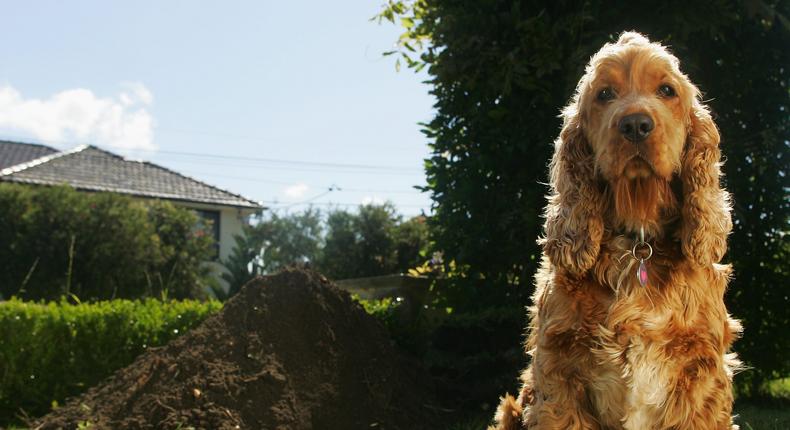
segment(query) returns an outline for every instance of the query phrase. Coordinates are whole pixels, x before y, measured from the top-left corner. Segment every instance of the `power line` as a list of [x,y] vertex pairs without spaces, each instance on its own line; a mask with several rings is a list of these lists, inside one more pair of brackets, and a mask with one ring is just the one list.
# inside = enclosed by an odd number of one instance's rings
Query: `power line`
[[379,170],[372,168],[364,170],[360,169],[355,171],[345,170],[338,170],[334,168],[324,168],[305,166],[306,167],[294,166],[280,166],[246,165],[242,165],[235,163],[226,163],[221,160],[207,160],[203,161],[193,160],[166,160],[171,163],[182,163],[196,165],[216,166],[221,167],[252,168],[257,169],[280,170],[308,172],[325,172],[343,174],[368,174],[383,175],[406,176],[413,176],[419,173],[416,170],[412,172]]
[[[206,172],[202,172],[191,170],[182,170],[180,171],[192,175],[197,175],[206,176],[229,179],[240,180],[250,182],[265,183],[279,185],[294,185],[294,181],[281,181],[258,178],[243,177],[239,176],[217,174],[213,173]],[[317,188],[323,188],[322,186]]]
[[[163,160],[171,164],[186,164],[203,166],[231,167],[252,169],[283,170],[291,171],[344,174],[372,174],[379,175],[412,176],[421,171],[417,168],[408,172],[407,168],[357,164],[323,163],[316,163],[304,161],[278,160],[284,162],[292,162],[296,165],[266,165],[268,159],[261,159],[209,154],[201,154],[205,160],[168,159],[169,156],[179,157],[184,156],[190,157],[193,153],[185,153],[174,151],[159,151],[138,149],[134,151],[150,152],[164,159],[156,162],[161,164]],[[340,166],[356,166],[354,170],[337,170],[344,169]],[[128,149],[124,147],[108,145],[101,145],[105,147]],[[238,163],[243,161],[252,161],[253,164]],[[53,141],[43,140],[40,142],[52,144]],[[83,157],[91,157],[83,153]],[[127,159],[134,160],[134,156]],[[5,139],[14,139],[6,136]],[[227,162],[234,160],[238,162]]]
[[[383,165],[348,163],[337,163],[284,159],[242,156],[207,153],[203,153],[140,148],[131,148],[122,146],[106,144],[96,145],[96,146],[109,148],[120,149],[137,152],[142,152],[160,155],[169,155],[187,157],[205,158],[215,160],[230,160],[241,161],[247,163],[264,163],[316,167],[349,169],[386,170],[404,172],[422,172],[420,168],[400,166]],[[62,141],[51,141],[38,139],[40,142],[61,145],[76,145],[78,143]],[[6,139],[19,139],[21,138],[6,135]]]
[[[292,204],[276,201],[267,201],[265,200],[260,202],[269,205],[275,205],[270,209],[283,209],[288,208],[294,206],[302,205],[321,206],[361,206],[366,204],[364,203],[355,203],[333,202],[317,202],[301,203],[301,202]],[[411,204],[397,204],[396,207],[425,208],[427,205]],[[371,204],[376,204],[372,202]]]
[[[174,128],[169,128],[155,127],[155,132],[172,133],[178,134],[197,135],[210,136],[236,140],[244,140],[261,142],[280,145],[285,144],[281,141],[273,141],[273,139],[256,136],[242,135],[219,132],[199,130],[190,130]],[[384,149],[393,150],[402,150],[403,146],[388,145],[390,146],[375,146],[376,150]],[[356,149],[362,146],[355,145]],[[366,148],[370,148],[370,146],[363,146]]]
[[302,205],[310,203],[319,198],[329,194],[337,189],[334,185],[332,185],[324,192],[312,197],[302,201],[289,204],[285,206],[281,207],[282,208],[288,208],[293,206]]
[[[99,147],[106,147],[187,157],[202,157],[209,160],[201,162],[182,160],[169,161],[173,163],[182,163],[204,165],[215,165],[237,167],[259,167],[257,166],[223,163],[223,161],[250,161],[262,163],[285,164],[291,163],[296,166],[267,166],[266,169],[277,170],[302,171],[359,174],[373,173],[379,175],[404,175],[408,169],[403,167],[359,164],[331,163],[262,158],[231,156],[216,154],[136,149],[110,145],[102,145]],[[327,191],[303,201],[293,203],[274,201],[263,201],[263,203],[278,205],[277,209],[284,209],[296,206],[312,205],[329,206],[358,206],[362,203],[313,202],[333,191],[344,192],[361,192],[418,195],[423,194],[419,191],[391,190],[386,190],[367,188],[352,188],[340,187],[333,184]],[[184,173],[219,177],[254,182],[268,183],[282,185],[292,185],[292,182],[225,175],[204,172],[184,171]],[[426,205],[410,204],[397,204],[398,207],[424,208]],[[72,143],[38,140],[43,143],[66,145]],[[356,171],[339,171],[325,170],[343,168],[360,169]],[[26,140],[20,138],[6,135],[6,139],[13,140]],[[375,170],[371,172],[361,171],[362,169]]]
[[[265,179],[219,174],[186,170],[182,170],[182,172],[194,175],[198,175],[222,178],[253,182],[267,183],[279,185],[295,185],[293,181],[278,181]],[[417,190],[398,190],[376,189],[358,188],[339,186],[335,185],[336,191],[343,192],[358,192],[377,193],[398,194],[421,195],[424,193]],[[304,184],[312,188],[327,188],[324,186],[317,186],[309,184]]]
[[318,167],[353,169],[363,169],[388,170],[409,172],[420,171],[423,169],[409,167],[378,165],[343,163],[334,163],[280,159],[235,156],[216,154],[185,152],[160,150],[155,152],[159,154],[183,156],[227,160],[235,160],[247,162],[254,162],[278,164]]
[[[270,209],[287,209],[296,206],[312,205],[329,206],[360,206],[365,204],[363,203],[350,203],[326,202],[316,202],[314,201],[333,192],[341,190],[337,186],[333,184],[326,191],[302,201],[290,203],[270,200],[263,200],[262,203],[277,206]],[[414,204],[398,204],[397,207],[407,207],[424,208],[426,205]]]

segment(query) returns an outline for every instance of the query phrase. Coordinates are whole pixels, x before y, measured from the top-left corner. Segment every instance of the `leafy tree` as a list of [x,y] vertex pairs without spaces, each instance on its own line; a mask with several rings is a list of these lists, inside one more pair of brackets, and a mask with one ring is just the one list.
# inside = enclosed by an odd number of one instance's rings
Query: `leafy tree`
[[110,193],[82,193],[67,186],[49,187],[33,187],[11,184],[0,184],[0,266],[0,294],[5,298],[16,296],[26,299],[54,299],[62,295],[75,295],[81,299],[135,298],[143,296],[202,297],[211,280],[207,267],[203,263],[211,254],[212,238],[203,231],[196,229],[197,217],[189,210],[175,207],[167,202],[133,200],[128,197]]
[[217,290],[213,293],[218,299],[223,300],[239,292],[242,286],[248,282],[260,273],[260,268],[257,264],[260,252],[260,245],[257,238],[249,234],[250,226],[244,226],[244,234],[234,236],[235,245],[231,252],[230,256],[221,262],[225,269],[221,275],[222,279],[226,281],[228,286],[227,291],[223,290]]
[[721,129],[726,187],[735,195],[735,226],[728,256],[736,274],[727,298],[730,310],[745,323],[745,336],[735,346],[753,370],[744,374],[755,394],[764,379],[790,375],[790,337],[775,335],[790,330],[790,267],[788,228],[790,222],[789,125],[790,3],[776,0],[652,1],[615,4],[599,0],[575,2],[417,0],[408,2],[390,0],[378,19],[401,23],[404,31],[393,54],[416,70],[427,66],[437,114],[423,127],[433,152],[426,162],[427,186],[436,205],[430,223],[435,244],[462,274],[444,288],[446,299],[470,308],[484,308],[498,303],[525,303],[531,291],[531,279],[541,253],[534,240],[541,234],[541,211],[545,204],[545,179],[553,141],[560,128],[559,109],[566,104],[588,58],[605,42],[614,40],[621,31],[634,29],[670,46],[691,78],[707,95]]
[[318,268],[331,278],[340,279],[386,275],[405,272],[410,268],[420,264],[428,244],[427,229],[423,216],[404,221],[390,202],[382,205],[361,205],[355,214],[340,209],[330,213],[327,220],[327,234],[321,258],[318,262]]
[[[357,251],[351,254],[356,256],[358,260],[354,264],[357,270],[356,277],[371,276],[391,274],[393,269],[394,247],[393,234],[395,226],[399,219],[396,214],[395,207],[388,203],[383,205],[364,205],[359,207],[358,213],[353,220],[353,224],[357,237],[356,245]],[[332,243],[328,241],[327,247]]]
[[167,271],[159,270],[153,272],[164,292],[178,299],[194,297],[205,298],[207,291],[215,288],[217,281],[211,276],[211,268],[204,263],[210,260],[215,248],[210,225],[206,225],[206,220],[200,220],[193,211],[172,205],[168,202],[158,202],[148,205],[148,219],[155,226],[156,235],[159,239],[161,264]]
[[253,236],[257,237],[263,248],[263,254],[262,269],[264,273],[270,273],[290,264],[308,264],[315,261],[319,256],[323,230],[320,210],[309,208],[303,212],[279,217],[277,213],[272,212],[267,219],[250,228]]
[[428,226],[426,217],[422,216],[416,216],[400,223],[394,227],[393,238],[396,258],[395,267],[402,271],[416,267],[424,263],[427,258],[427,252],[430,247]]
[[275,212],[266,212],[255,225],[244,226],[244,235],[235,237],[236,244],[230,257],[222,262],[226,269],[222,276],[229,285],[228,296],[235,294],[239,289],[256,275],[271,273],[286,266],[296,264],[310,264],[318,258],[322,241],[322,222],[320,210],[309,208],[303,212],[281,216]]
[[343,279],[357,277],[360,271],[356,269],[354,262],[359,261],[358,238],[355,228],[354,215],[348,211],[336,210],[329,214],[326,222],[327,230],[324,248],[318,266],[321,272],[333,279]]
[[312,266],[333,279],[342,279],[402,273],[422,263],[428,245],[426,221],[424,217],[417,217],[404,221],[390,202],[382,205],[362,205],[354,212],[343,210],[328,211],[325,221],[319,211],[312,208],[300,213],[281,215],[274,212],[266,213],[256,225],[245,228],[245,235],[236,238],[236,245],[230,258],[223,263],[228,271],[222,276],[230,285],[229,294],[234,294],[244,284],[257,274],[270,273],[288,265],[299,264]]

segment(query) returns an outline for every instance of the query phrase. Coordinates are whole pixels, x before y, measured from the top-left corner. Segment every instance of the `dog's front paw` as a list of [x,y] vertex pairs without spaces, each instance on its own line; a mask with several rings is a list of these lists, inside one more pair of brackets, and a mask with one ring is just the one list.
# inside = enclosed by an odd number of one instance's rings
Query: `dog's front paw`
[[509,394],[505,394],[505,396],[499,399],[501,400],[499,407],[498,406],[494,420],[496,424],[488,427],[488,430],[520,430],[524,428],[522,422],[521,416],[522,418],[523,409],[514,397]]

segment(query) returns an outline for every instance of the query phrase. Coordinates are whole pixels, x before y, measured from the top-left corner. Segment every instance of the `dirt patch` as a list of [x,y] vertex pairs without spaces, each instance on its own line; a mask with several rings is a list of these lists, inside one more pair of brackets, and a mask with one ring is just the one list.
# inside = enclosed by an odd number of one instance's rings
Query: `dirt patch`
[[317,273],[292,269],[254,280],[225,305],[220,313],[207,319],[202,325],[164,347],[150,350],[100,385],[32,424],[31,428],[43,429],[74,428],[88,420],[94,428],[123,429],[179,428],[217,429],[416,429],[429,427],[433,420],[430,381],[419,365],[396,350],[382,327],[345,293]]

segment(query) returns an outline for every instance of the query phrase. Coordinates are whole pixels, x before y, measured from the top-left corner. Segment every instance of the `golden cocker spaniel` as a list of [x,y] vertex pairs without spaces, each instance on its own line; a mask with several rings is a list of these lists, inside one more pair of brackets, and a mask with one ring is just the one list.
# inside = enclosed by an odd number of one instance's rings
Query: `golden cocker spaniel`
[[564,122],[550,166],[551,193],[547,204],[542,268],[538,271],[526,350],[532,361],[521,377],[523,383],[518,399],[505,395],[495,417],[496,429],[579,429],[676,430],[733,429],[731,379],[740,362],[728,351],[741,326],[727,314],[723,299],[731,267],[718,264],[726,250],[726,238],[732,227],[728,193],[720,188],[719,134],[707,108],[701,103],[699,91],[679,69],[678,60],[662,46],[635,32],[626,32],[614,44],[606,44],[591,60],[571,102],[563,111]]

